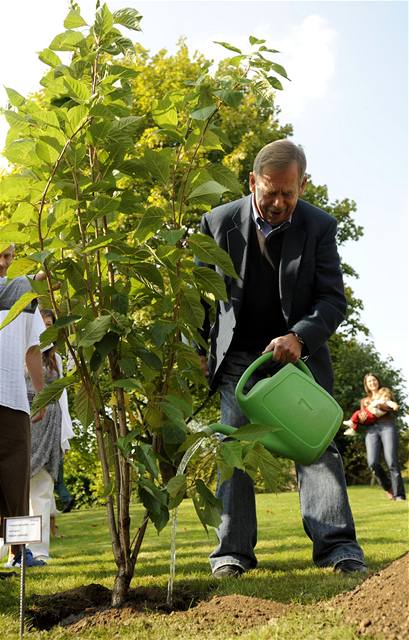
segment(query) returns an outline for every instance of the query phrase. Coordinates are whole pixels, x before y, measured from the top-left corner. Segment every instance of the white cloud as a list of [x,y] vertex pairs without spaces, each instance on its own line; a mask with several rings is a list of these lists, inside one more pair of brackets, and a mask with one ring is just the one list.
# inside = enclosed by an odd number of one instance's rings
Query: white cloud
[[277,101],[282,109],[286,121],[290,121],[295,117],[301,115],[313,101],[324,98],[327,94],[335,69],[335,61],[334,46],[337,34],[329,25],[325,19],[317,15],[307,16],[299,25],[293,27],[288,35],[279,41],[277,48],[283,52],[283,63],[292,82],[287,83],[284,92],[277,95]]

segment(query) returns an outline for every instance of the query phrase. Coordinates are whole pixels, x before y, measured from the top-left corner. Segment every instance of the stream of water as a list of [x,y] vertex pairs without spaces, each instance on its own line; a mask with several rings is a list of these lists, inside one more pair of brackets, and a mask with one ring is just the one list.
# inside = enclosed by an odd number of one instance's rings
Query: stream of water
[[[168,584],[167,595],[167,606],[172,609],[173,601],[173,590],[176,566],[176,542],[177,520],[177,515],[178,507],[172,510],[171,517],[171,529],[170,552],[170,564]],[[206,437],[206,435],[195,442],[185,453],[178,467],[176,475],[183,475],[189,462]]]

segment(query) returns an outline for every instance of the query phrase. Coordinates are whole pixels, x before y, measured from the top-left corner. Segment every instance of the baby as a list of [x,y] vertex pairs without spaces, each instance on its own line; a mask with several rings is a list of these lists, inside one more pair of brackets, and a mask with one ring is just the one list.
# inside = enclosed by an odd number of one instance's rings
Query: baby
[[[398,411],[399,405],[392,400],[392,393],[390,389],[382,386],[378,391],[376,396],[365,408],[355,411],[350,418],[342,423],[348,427],[343,434],[349,436],[356,435],[359,425],[367,426],[375,423],[378,418],[381,417],[388,412],[380,408],[380,405],[386,405],[394,411]],[[366,417],[362,417],[364,413]]]

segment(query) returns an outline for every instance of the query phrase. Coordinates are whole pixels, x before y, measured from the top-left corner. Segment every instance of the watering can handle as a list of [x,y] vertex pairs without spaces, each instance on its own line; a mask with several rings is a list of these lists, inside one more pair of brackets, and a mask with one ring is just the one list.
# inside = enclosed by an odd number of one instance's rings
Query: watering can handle
[[[236,397],[245,397],[243,390],[247,382],[256,369],[260,366],[265,363],[273,357],[272,352],[267,352],[255,360],[245,371],[238,382],[236,388]],[[302,360],[299,359],[295,364],[299,369],[311,378],[314,379],[313,375],[309,369]]]

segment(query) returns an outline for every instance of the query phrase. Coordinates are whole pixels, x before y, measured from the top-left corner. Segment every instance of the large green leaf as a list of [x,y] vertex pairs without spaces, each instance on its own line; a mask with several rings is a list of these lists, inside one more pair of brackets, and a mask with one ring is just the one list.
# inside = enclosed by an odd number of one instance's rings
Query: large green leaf
[[36,151],[36,142],[31,139],[23,139],[25,138],[15,140],[6,146],[3,155],[13,164],[18,164],[28,168],[40,163]]
[[151,481],[145,478],[140,479],[138,484],[139,496],[141,500],[148,512],[149,516],[158,532],[162,530],[169,520],[169,513],[167,505],[167,491],[162,491]]
[[163,227],[165,212],[162,208],[156,207],[150,207],[146,209],[137,226],[135,233],[136,238],[141,242],[145,242],[149,237],[155,234]]
[[7,278],[13,278],[23,276],[32,273],[36,268],[36,262],[28,258],[18,258],[14,260],[8,269],[7,274]]
[[11,88],[5,87],[8,98],[8,100],[10,104],[16,107],[18,107],[22,106],[25,102],[25,97],[18,93],[18,92]]
[[238,428],[231,437],[238,440],[251,441],[256,441],[274,432],[279,430],[279,428],[274,428],[266,425],[260,424],[254,424],[250,423]]
[[81,337],[78,343],[78,347],[86,347],[91,346],[97,342],[99,342],[108,331],[110,329],[112,321],[111,316],[101,316],[87,324],[81,333]]
[[36,297],[37,299],[37,293],[31,291],[27,291],[13,304],[0,326],[0,330],[12,322]]
[[68,94],[71,98],[77,102],[82,103],[86,103],[90,99],[91,95],[91,91],[86,84],[75,79],[69,76],[64,76],[64,83]]
[[6,175],[0,182],[0,198],[7,201],[10,200],[24,200],[29,192],[32,184],[30,178],[16,175]]
[[214,270],[207,267],[195,267],[193,271],[193,276],[197,286],[201,291],[203,293],[213,294],[217,300],[227,301],[227,294],[225,284],[223,278],[217,273]]
[[190,113],[190,117],[194,120],[203,121],[207,120],[216,112],[217,108],[214,104],[199,108]]
[[176,108],[171,100],[168,96],[164,96],[166,97],[158,103],[156,107],[152,111],[152,115],[154,120],[160,127],[164,127],[168,126],[172,127],[176,127],[178,123],[178,116]]
[[48,48],[45,49],[39,53],[39,59],[45,64],[51,67],[55,67],[61,64],[61,60],[60,59],[55,52]]
[[170,510],[176,508],[182,501],[185,496],[187,487],[187,480],[185,474],[180,474],[182,475],[177,475],[170,479],[166,487],[170,497],[169,506]]
[[197,514],[206,531],[207,531],[207,525],[214,527],[218,527],[221,521],[222,503],[220,499],[216,498],[206,486],[201,479],[195,481],[196,492],[193,497],[193,501],[195,508]]
[[154,478],[158,478],[159,474],[159,470],[157,462],[152,446],[146,443],[139,443],[135,450],[135,454],[136,458],[148,471]]
[[182,320],[188,324],[192,325],[193,327],[200,328],[203,324],[205,316],[204,308],[202,304],[197,290],[190,287],[185,287],[181,290],[180,301],[180,309]]
[[204,196],[213,195],[219,196],[229,190],[227,187],[213,180],[210,180],[203,183],[191,191],[188,196],[188,199],[196,198]]
[[242,186],[234,173],[226,166],[221,164],[212,163],[206,166],[206,170],[211,177],[218,182],[223,185],[231,192],[238,195],[242,193]]
[[72,385],[76,382],[76,377],[72,375],[71,375],[57,379],[48,385],[40,392],[35,397],[31,409],[31,415],[34,416],[42,409],[50,403],[59,399],[64,389]]
[[239,469],[244,470],[244,465],[242,457],[242,447],[240,442],[221,442],[220,449],[221,455],[226,464]]
[[57,35],[53,40],[49,46],[50,49],[56,51],[75,51],[79,44],[84,40],[84,36],[79,32],[71,30],[66,31]]
[[114,23],[113,16],[108,7],[106,3],[102,7],[96,14],[94,26],[95,33],[102,39],[110,32],[112,28]]
[[221,249],[211,237],[204,234],[192,234],[189,238],[189,244],[195,256],[202,262],[208,264],[214,264],[220,267],[226,275],[236,278],[238,277],[236,273],[230,257],[223,249]]
[[81,17],[79,9],[71,9],[64,21],[64,27],[67,29],[71,29],[87,25],[86,21]]
[[113,14],[113,20],[114,24],[119,24],[131,30],[139,31],[141,30],[139,25],[142,18],[142,16],[136,9],[130,8],[125,8],[115,11]]
[[170,171],[173,163],[174,153],[172,149],[166,148],[158,150],[145,149],[144,158],[146,165],[146,167],[153,178],[167,184],[170,175]]
[[85,428],[92,424],[94,420],[94,413],[91,401],[87,392],[85,386],[82,385],[75,396],[74,400],[74,404],[77,417],[81,423],[84,428]]

